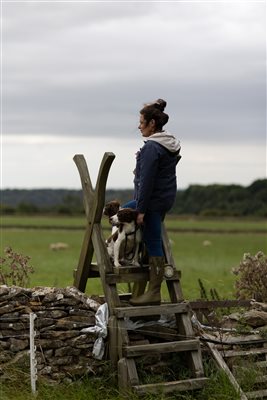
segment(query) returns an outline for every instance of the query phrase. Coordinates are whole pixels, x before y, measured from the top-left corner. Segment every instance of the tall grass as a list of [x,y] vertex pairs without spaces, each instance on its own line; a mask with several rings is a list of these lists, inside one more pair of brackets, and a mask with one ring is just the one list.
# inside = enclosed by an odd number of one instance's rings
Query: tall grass
[[[71,383],[49,384],[41,379],[37,380],[37,392],[34,396],[31,392],[29,372],[25,369],[10,367],[8,370],[9,378],[3,382],[0,377],[0,396],[1,400],[94,400],[125,400],[125,398],[132,400],[138,400],[141,398],[131,392],[124,396],[118,392],[116,381],[116,376],[107,363],[107,365],[103,375],[97,377],[93,376],[85,377]],[[148,394],[142,397],[143,400],[239,400],[240,396],[235,391],[224,373],[216,369],[211,361],[205,363],[206,374],[209,378],[208,382],[202,390],[185,392],[177,392],[170,394]]]

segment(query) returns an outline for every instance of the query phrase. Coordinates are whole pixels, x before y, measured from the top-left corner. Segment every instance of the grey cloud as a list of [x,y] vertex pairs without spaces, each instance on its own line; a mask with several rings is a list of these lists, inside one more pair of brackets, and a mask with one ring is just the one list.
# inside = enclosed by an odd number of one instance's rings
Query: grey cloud
[[[126,138],[138,126],[138,111],[141,107],[143,102],[162,96],[168,100],[168,112],[170,116],[170,129],[183,133],[190,139],[214,140],[216,131],[220,135],[217,139],[234,141],[247,140],[255,141],[264,139],[265,128],[264,88],[249,83],[245,86],[208,86],[204,84],[191,86],[177,83],[175,85],[162,83],[155,88],[152,81],[139,90],[138,86],[141,82],[135,81],[129,85],[125,84],[119,87],[115,84],[100,88],[80,87],[70,90],[53,91],[52,88],[42,88],[41,95],[28,91],[29,98],[18,101],[16,113],[13,103],[13,121],[6,121],[4,113],[4,132],[11,133],[51,134],[56,133],[61,135],[94,136],[109,136]],[[151,93],[152,98],[148,98],[147,92]],[[5,108],[9,109],[8,104]]]
[[184,133],[187,138],[207,141],[215,139],[236,141],[245,140],[262,140],[265,121],[265,43],[263,5],[250,5],[212,5],[165,4],[138,3],[64,4],[43,3],[3,4],[3,129],[6,134],[94,135],[124,137],[126,132],[135,132],[137,125],[138,111],[142,103],[160,97],[167,98],[170,117],[170,129]]
[[51,1],[43,2],[33,2],[17,1],[10,4],[7,0],[3,5],[3,12],[4,34],[9,41],[34,40],[41,38],[53,38],[54,34],[60,35],[62,33],[65,35],[67,31],[72,35],[83,31],[84,27],[100,26],[113,21],[118,23],[125,19],[132,19],[153,13],[155,6],[146,2],[140,3],[127,2],[123,3],[119,2],[109,2],[99,3],[95,2],[91,3],[81,2],[55,2]]

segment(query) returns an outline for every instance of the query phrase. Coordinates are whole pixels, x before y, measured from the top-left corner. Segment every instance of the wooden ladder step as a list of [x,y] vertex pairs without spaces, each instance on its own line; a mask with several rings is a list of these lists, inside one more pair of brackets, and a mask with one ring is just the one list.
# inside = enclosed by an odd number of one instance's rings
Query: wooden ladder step
[[157,394],[158,393],[169,393],[175,391],[184,391],[200,389],[208,382],[208,378],[203,377],[201,378],[197,378],[185,380],[175,381],[160,383],[154,383],[150,384],[138,385],[133,386],[133,390],[139,395],[144,395],[147,393]]
[[255,399],[259,398],[262,399],[267,397],[267,389],[263,389],[265,390],[260,390],[248,392],[246,392],[246,395],[248,399]]
[[[137,267],[139,266],[129,265],[123,265],[119,267],[117,267],[113,266],[113,272],[116,274],[135,273],[141,272],[145,272],[149,270],[149,266],[148,264],[144,264],[144,265]],[[173,275],[174,279],[180,279],[181,277],[181,271],[174,269],[173,270]],[[172,277],[168,278],[166,279],[172,279],[170,278]]]
[[223,352],[222,354],[224,358],[236,357],[241,356],[248,356],[255,355],[266,354],[267,352],[267,348],[255,348],[257,349],[242,350],[228,350]]
[[[107,273],[105,278],[107,283],[109,284],[124,283],[136,282],[145,280],[148,281],[149,279],[149,272],[147,268],[133,267],[130,268],[126,267],[122,267],[118,269],[112,268],[114,269],[114,273]],[[176,281],[180,279],[180,271],[174,271],[174,272],[173,276],[165,280],[172,281]]]
[[114,273],[107,273],[105,278],[107,284],[112,285],[119,283],[128,283],[135,282],[148,281],[149,279],[149,272],[144,270],[145,271],[131,272],[126,272],[118,274]]
[[[132,265],[124,265],[126,266],[117,267],[113,267],[113,272],[116,274],[135,273],[142,272],[147,272],[148,270],[148,265],[145,265],[141,267],[137,267]],[[97,273],[98,271],[99,273],[99,266],[97,262],[91,262],[89,265],[89,270]]]
[[163,343],[158,343],[143,345],[125,346],[123,349],[123,353],[125,357],[129,358],[136,357],[149,354],[149,355],[154,354],[158,354],[178,352],[198,351],[200,347],[200,343],[198,339],[194,339],[190,340],[178,341]]
[[129,265],[122,265],[124,266],[117,267],[113,266],[113,272],[116,274],[123,274],[121,275],[128,273],[148,272],[148,265],[139,266]]
[[124,307],[118,307],[114,308],[114,312],[118,319],[119,318],[145,316],[162,315],[187,313],[190,309],[190,306],[188,302],[183,302],[179,303],[163,303],[157,306],[146,306]]

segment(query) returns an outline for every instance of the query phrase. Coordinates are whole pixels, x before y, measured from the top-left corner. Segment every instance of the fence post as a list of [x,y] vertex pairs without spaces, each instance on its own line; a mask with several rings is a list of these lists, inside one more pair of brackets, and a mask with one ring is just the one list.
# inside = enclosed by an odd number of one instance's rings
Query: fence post
[[36,348],[34,340],[36,333],[34,329],[34,321],[37,317],[35,313],[30,313],[29,318],[30,316],[30,367],[31,381],[31,385],[32,393],[35,394],[36,392],[37,371],[36,364],[37,366],[36,355]]

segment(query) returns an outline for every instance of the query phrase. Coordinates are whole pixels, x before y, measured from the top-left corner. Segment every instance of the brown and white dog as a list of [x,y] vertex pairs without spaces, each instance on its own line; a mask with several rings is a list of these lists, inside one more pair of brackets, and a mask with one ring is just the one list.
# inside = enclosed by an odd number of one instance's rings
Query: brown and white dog
[[105,204],[103,212],[104,215],[109,217],[110,218],[116,214],[118,214],[117,213],[121,207],[120,206],[120,202],[117,200],[113,200]]
[[117,227],[117,231],[110,237],[112,238],[110,242],[113,248],[114,266],[117,267],[121,266],[120,260],[124,259],[124,261],[129,263],[135,266],[140,266],[138,259],[139,257],[139,247],[142,238],[140,229],[136,222],[138,213],[136,210],[130,208],[118,209],[120,210],[116,214],[110,217],[110,222]]
[[[113,200],[109,202],[104,206],[103,214],[109,218],[109,221],[112,226],[112,232],[110,233],[114,234],[118,229],[118,228],[116,225],[112,224],[111,217],[112,217],[121,209],[120,202],[117,200]],[[109,237],[106,241],[107,244],[111,242]],[[113,249],[112,252],[110,255],[110,256],[114,257],[113,253]]]
[[[110,224],[112,224],[111,219],[119,210],[121,208],[120,206],[120,202],[117,200],[113,200],[105,204],[103,212],[103,215],[107,216],[109,219]],[[106,241],[107,250],[110,258],[114,263],[114,242],[113,235],[118,231],[118,227],[116,225],[112,225],[111,235]]]

